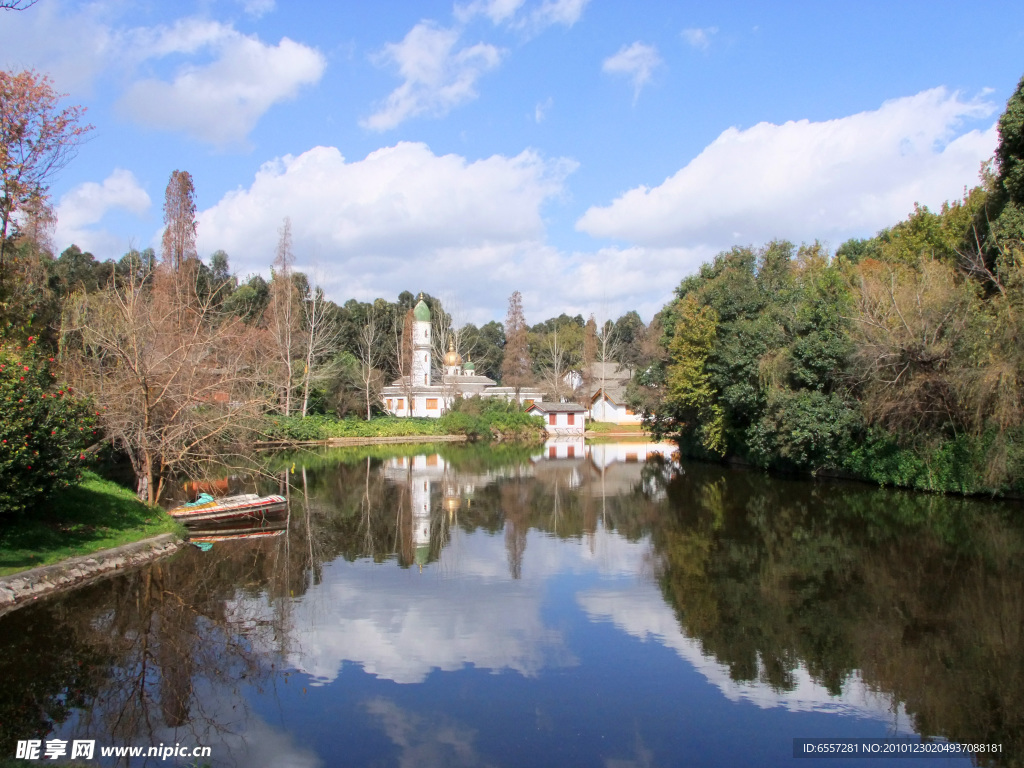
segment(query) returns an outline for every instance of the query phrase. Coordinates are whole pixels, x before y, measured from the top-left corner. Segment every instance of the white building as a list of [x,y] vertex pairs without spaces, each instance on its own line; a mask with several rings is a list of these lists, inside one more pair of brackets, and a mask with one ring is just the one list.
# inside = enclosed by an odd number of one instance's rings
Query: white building
[[642,424],[642,415],[633,412],[626,402],[626,390],[631,378],[631,372],[614,362],[599,363],[593,363],[590,377],[592,393],[589,398],[590,411],[589,416],[593,421],[620,424]]
[[541,416],[544,420],[547,433],[552,436],[569,436],[574,435],[583,436],[585,429],[586,408],[575,403],[565,403],[535,402],[526,409],[528,413]]
[[[443,365],[439,381],[435,381],[432,370],[432,338],[430,310],[421,296],[413,311],[412,369],[410,375],[401,377],[382,389],[381,397],[384,408],[390,415],[438,418],[446,412],[456,398],[480,397],[499,397],[509,401],[517,399],[516,389],[512,387],[499,387],[492,378],[476,374],[475,365],[470,361],[465,362],[455,350],[452,341],[442,361]],[[543,392],[522,387],[518,393],[518,403],[528,405],[543,401]]]

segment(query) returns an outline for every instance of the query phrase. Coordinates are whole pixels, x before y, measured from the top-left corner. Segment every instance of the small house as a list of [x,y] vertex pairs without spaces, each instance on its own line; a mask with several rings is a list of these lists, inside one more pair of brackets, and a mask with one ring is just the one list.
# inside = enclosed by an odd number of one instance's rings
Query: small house
[[528,413],[540,416],[544,419],[546,429],[549,435],[583,435],[585,428],[585,421],[586,409],[581,405],[573,403],[535,402],[526,409]]

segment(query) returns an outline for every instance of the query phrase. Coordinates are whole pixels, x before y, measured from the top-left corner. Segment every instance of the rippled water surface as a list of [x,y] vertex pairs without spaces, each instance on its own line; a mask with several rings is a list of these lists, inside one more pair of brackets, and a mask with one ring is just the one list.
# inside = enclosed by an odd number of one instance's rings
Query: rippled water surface
[[[984,764],[1021,766],[1024,737],[1024,538],[1018,525],[1020,506],[882,491],[863,486],[779,479],[707,465],[677,464],[665,445],[562,442],[534,451],[512,448],[389,446],[280,457],[278,470],[291,502],[287,534],[269,539],[217,542],[208,553],[190,546],[168,560],[11,613],[0,620],[0,757],[14,755],[17,740],[95,739],[97,765],[101,746],[209,745],[211,758],[132,759],[128,765],[355,766],[562,766],[793,765],[794,737],[920,737],[1002,745]],[[863,765],[863,759],[795,760],[795,765]],[[971,765],[971,759],[931,759],[926,765]]]

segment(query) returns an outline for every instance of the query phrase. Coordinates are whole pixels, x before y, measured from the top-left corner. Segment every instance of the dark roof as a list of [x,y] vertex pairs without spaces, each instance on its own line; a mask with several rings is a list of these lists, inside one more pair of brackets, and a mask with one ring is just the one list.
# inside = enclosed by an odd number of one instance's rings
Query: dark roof
[[590,385],[592,390],[588,393],[593,400],[602,388],[605,393],[613,402],[620,403],[624,402],[627,386],[632,376],[630,371],[615,362],[595,362],[591,367]]
[[538,410],[545,413],[558,412],[572,413],[585,412],[586,410],[583,406],[575,403],[562,403],[540,402],[535,402],[526,410]]
[[613,395],[613,390],[609,387],[607,391],[599,388],[593,395],[590,400],[591,405],[592,404],[597,401],[603,393],[605,398],[616,405],[625,405],[624,391],[618,395]]

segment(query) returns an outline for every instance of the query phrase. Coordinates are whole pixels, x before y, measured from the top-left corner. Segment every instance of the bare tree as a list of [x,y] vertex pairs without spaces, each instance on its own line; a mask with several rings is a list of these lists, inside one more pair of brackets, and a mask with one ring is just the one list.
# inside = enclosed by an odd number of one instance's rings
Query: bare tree
[[273,268],[267,316],[268,329],[273,356],[278,366],[277,385],[280,408],[286,417],[292,414],[292,391],[295,384],[294,370],[298,343],[301,337],[299,325],[301,313],[298,308],[299,297],[293,278],[295,257],[292,251],[291,219],[286,216],[279,231],[279,238]]
[[24,10],[34,5],[39,0],[0,0],[0,9],[7,10]]
[[160,499],[166,480],[174,473],[199,474],[209,462],[223,464],[230,453],[228,446],[244,439],[265,406],[259,372],[263,367],[257,333],[240,320],[218,314],[211,298],[199,295],[194,284],[183,308],[177,280],[159,274],[151,289],[144,276],[132,273],[103,291],[90,294],[78,293],[69,300],[62,335],[74,343],[63,345],[65,363],[75,388],[94,399],[105,434],[129,456],[135,473],[139,497],[153,504]]
[[519,291],[515,291],[510,297],[505,327],[506,340],[502,370],[502,384],[514,388],[516,401],[519,401],[521,388],[531,383],[531,371],[532,365],[528,345],[528,331],[522,307],[522,298]]
[[360,389],[363,394],[366,410],[366,421],[372,418],[372,406],[379,398],[380,390],[383,384],[383,373],[380,368],[385,350],[384,345],[386,329],[386,324],[377,307],[373,304],[368,311],[364,322],[359,331],[356,342]]
[[404,391],[407,404],[411,402],[412,390],[414,383],[412,378],[413,360],[414,313],[411,307],[404,314],[401,323],[396,318],[392,325],[394,335],[391,341],[391,350],[395,356],[396,369],[398,374],[398,380]]
[[595,356],[596,362],[600,364],[598,380],[596,382],[602,390],[607,386],[607,368],[610,363],[617,366],[618,348],[618,341],[615,326],[611,319],[606,319],[598,328],[595,340],[596,344]]
[[578,362],[578,357],[574,361],[572,352],[559,336],[557,327],[547,334],[542,352],[544,365],[544,388],[556,401],[563,402],[572,395],[573,388],[567,379],[570,373]]
[[432,343],[432,357],[443,370],[442,362],[450,347],[464,360],[475,351],[477,337],[471,337],[468,331],[468,322],[466,312],[461,302],[454,295],[448,295],[432,309],[432,327],[431,331]]
[[330,377],[334,371],[334,367],[329,362],[331,354],[335,349],[340,330],[334,304],[326,299],[322,288],[315,284],[309,297],[304,301],[302,314],[304,330],[305,362],[302,385],[303,393],[301,414],[304,419],[307,414],[311,385],[316,382],[323,381]]

